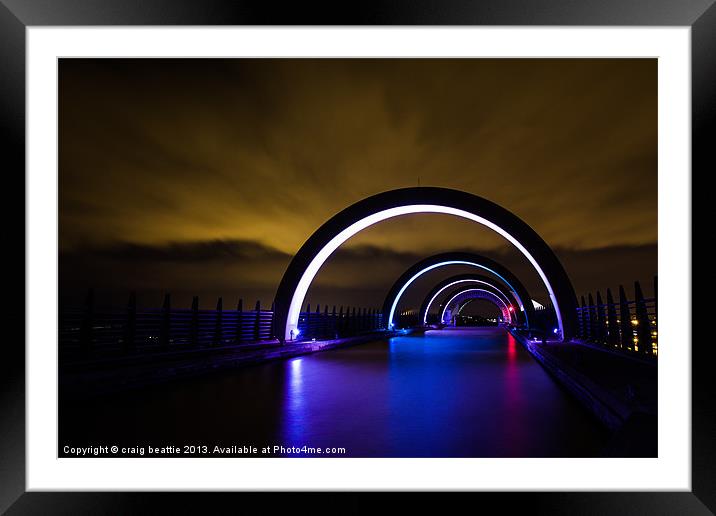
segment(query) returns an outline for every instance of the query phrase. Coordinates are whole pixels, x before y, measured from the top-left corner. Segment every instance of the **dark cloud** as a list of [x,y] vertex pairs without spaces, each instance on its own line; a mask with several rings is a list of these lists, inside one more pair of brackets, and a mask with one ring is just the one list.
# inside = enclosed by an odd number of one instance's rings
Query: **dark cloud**
[[152,245],[129,243],[120,243],[104,247],[91,247],[75,250],[72,254],[102,259],[106,259],[137,264],[145,262],[161,262],[192,263],[210,266],[214,263],[231,262],[241,263],[257,260],[289,259],[287,254],[254,241],[238,240],[212,240],[195,242],[172,242]]
[[[106,247],[80,248],[60,254],[61,289],[68,303],[75,304],[81,301],[88,287],[94,288],[114,303],[123,302],[130,290],[138,291],[149,305],[157,307],[164,292],[176,294],[180,304],[188,305],[192,296],[201,293],[202,301],[207,308],[221,295],[231,304],[242,297],[252,302],[258,299],[266,306],[272,302],[276,287],[291,257],[286,254],[256,242],[242,241],[207,241],[187,243],[158,245],[118,244]],[[308,302],[368,306],[380,306],[386,293],[396,278],[412,265],[427,255],[419,252],[403,252],[372,246],[342,247],[332,255],[316,279],[308,295]],[[621,283],[632,293],[634,279],[641,281],[647,296],[652,292],[652,271],[656,270],[656,245],[620,246],[588,250],[570,250],[557,248],[556,252],[572,279],[578,295],[611,288],[614,293]],[[498,250],[478,250],[468,247],[454,247],[453,251],[477,252],[498,261],[514,272],[538,301],[546,302],[546,293],[540,279],[523,256],[514,251]],[[475,271],[467,267],[451,266],[428,274],[414,284],[406,297],[406,305],[419,304],[422,296],[439,280],[458,273]]]

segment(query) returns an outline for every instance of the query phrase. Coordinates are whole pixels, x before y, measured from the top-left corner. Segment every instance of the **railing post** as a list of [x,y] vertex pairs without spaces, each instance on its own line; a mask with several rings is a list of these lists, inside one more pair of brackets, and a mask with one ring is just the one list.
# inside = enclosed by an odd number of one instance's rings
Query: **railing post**
[[306,327],[304,335],[304,338],[309,338],[311,335],[311,330],[312,332],[311,325],[312,319],[311,312],[311,308],[310,303],[307,303],[306,308],[306,321],[305,323]]
[[600,344],[605,344],[607,332],[606,319],[603,301],[601,295],[599,291],[597,291],[596,298],[597,326],[598,330],[597,335]]
[[217,302],[215,316],[215,327],[213,339],[213,346],[220,346],[222,342],[223,338],[223,301],[222,297],[219,297]]
[[237,317],[235,339],[235,343],[239,344],[242,340],[243,320],[243,300],[244,299],[240,298],[237,305]]
[[625,292],[624,287],[620,284],[619,289],[620,323],[621,344],[623,349],[633,349],[634,345],[630,311],[627,298]]
[[135,351],[136,320],[136,294],[133,290],[130,294],[127,309],[125,326],[124,337],[124,353],[130,353]]
[[658,303],[658,282],[656,274],[653,279],[654,299],[654,311],[655,325],[655,329],[658,329],[658,309],[657,311]]
[[193,296],[192,301],[191,310],[190,329],[190,333],[189,337],[190,341],[190,346],[194,348],[199,346],[199,296]]
[[171,315],[170,308],[170,294],[166,292],[164,299],[161,315],[160,332],[160,347],[163,349],[167,349],[169,345],[170,337],[170,331],[171,327],[170,320]]
[[330,328],[331,334],[333,334],[335,339],[339,338],[338,337],[337,323],[336,314],[336,305],[333,305]]
[[93,334],[95,301],[94,296],[94,290],[89,288],[85,302],[85,308],[81,325],[80,340],[80,350],[83,355],[89,354],[92,349]]
[[658,350],[658,293],[658,282],[656,274],[653,279],[654,285],[654,329],[657,333],[657,337],[654,342],[657,344],[657,352]]
[[588,295],[589,309],[589,336],[592,341],[596,340],[598,336],[597,334],[598,328],[596,313],[596,309],[593,297],[590,291]]
[[584,296],[581,296],[581,307],[578,308],[578,320],[579,324],[578,329],[579,333],[579,337],[585,340],[587,336],[586,327],[586,302]]
[[337,324],[337,330],[338,334],[340,337],[344,336],[345,323],[344,318],[344,314],[343,307],[341,304],[339,314],[339,318]]
[[261,313],[260,300],[257,300],[255,307],[255,317],[254,336],[254,340],[256,341],[260,340],[260,331]]
[[315,323],[316,329],[315,327],[313,338],[317,338],[316,339],[320,338],[321,334],[322,326],[320,308],[320,304],[317,304],[316,308],[315,319]]
[[275,335],[274,332],[274,327],[273,322],[275,314],[275,302],[272,302],[271,306],[269,326],[269,339],[273,339],[277,337]]
[[592,334],[591,329],[591,316],[590,309],[589,305],[583,296],[582,296],[584,324],[585,324],[584,329],[584,336],[585,340],[589,340]]
[[637,326],[637,333],[639,352],[650,355],[654,353],[653,352],[651,337],[651,328],[646,305],[642,290],[639,282],[636,280],[634,286],[635,290],[635,294]]
[[355,305],[352,309],[351,315],[350,330],[351,335],[355,335],[357,326],[356,313],[356,309]]
[[608,287],[607,290],[607,340],[608,344],[615,347],[619,345],[619,332],[617,322],[616,308],[611,291]]

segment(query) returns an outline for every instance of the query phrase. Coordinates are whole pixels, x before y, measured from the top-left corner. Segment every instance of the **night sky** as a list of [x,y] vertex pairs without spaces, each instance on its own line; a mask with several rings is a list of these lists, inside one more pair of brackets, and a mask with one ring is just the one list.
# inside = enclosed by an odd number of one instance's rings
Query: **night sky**
[[[238,302],[269,304],[289,260],[311,233],[333,214],[364,197],[390,189],[417,185],[449,187],[470,192],[495,201],[524,219],[557,251],[579,294],[625,283],[631,293],[633,280],[641,280],[648,296],[657,266],[657,61],[644,59],[524,60],[244,60],[174,60],[62,59],[59,66],[60,297],[68,305],[81,301],[88,287],[93,287],[100,303],[121,305],[135,289],[143,306],[159,306],[164,292],[172,292],[174,307],[189,306],[191,295],[200,295],[201,305],[210,308],[221,294],[226,308]],[[382,222],[351,239],[325,264],[307,297],[310,302],[379,307],[390,284],[411,264],[431,253],[471,249],[505,262],[520,277],[538,301],[546,297],[538,279],[520,253],[491,231],[470,222],[444,215],[413,215]],[[442,277],[465,271],[454,267],[415,286],[414,299]]]

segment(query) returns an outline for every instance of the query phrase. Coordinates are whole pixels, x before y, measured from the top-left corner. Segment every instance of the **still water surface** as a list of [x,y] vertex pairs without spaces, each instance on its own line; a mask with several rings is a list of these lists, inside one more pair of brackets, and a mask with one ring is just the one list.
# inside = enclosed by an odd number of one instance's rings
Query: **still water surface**
[[595,420],[579,405],[571,399],[509,333],[497,328],[432,330],[423,335],[399,337],[226,372],[61,409],[60,443],[115,442],[131,445],[209,445],[230,446],[345,447],[347,457],[525,457],[598,456],[608,437]]

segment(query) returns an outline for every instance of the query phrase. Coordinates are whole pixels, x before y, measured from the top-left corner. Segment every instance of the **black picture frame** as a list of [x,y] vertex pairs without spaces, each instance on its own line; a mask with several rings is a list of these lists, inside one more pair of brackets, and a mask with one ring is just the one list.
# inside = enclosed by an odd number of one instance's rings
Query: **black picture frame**
[[[327,5],[284,2],[253,2],[221,0],[0,0],[0,125],[2,132],[4,186],[16,196],[25,191],[25,30],[27,26],[72,25],[504,25],[691,26],[692,74],[692,179],[716,170],[711,135],[716,127],[716,7],[713,0],[419,0],[349,4],[337,2]],[[152,507],[159,503],[166,514],[205,513],[214,508],[233,514],[256,504],[267,512],[287,502],[286,495],[264,495],[240,493],[44,493],[25,493],[25,389],[24,308],[8,310],[7,325],[20,330],[20,335],[5,338],[0,368],[0,511],[9,514],[126,514],[158,512]],[[709,360],[710,339],[697,339],[692,339],[692,492],[480,493],[471,503],[499,504],[500,512],[525,511],[554,514],[716,514],[716,418],[714,381]],[[292,512],[320,512],[320,508],[347,513],[370,511],[384,503],[379,495],[352,493],[291,494]],[[413,505],[445,512],[447,501],[415,493],[403,501],[406,511]],[[26,270],[24,252],[6,253],[7,269]],[[24,227],[8,227],[10,235],[24,242]],[[693,321],[706,309],[694,302]],[[24,306],[24,290],[21,300],[13,297],[14,307]],[[704,191],[693,198],[692,207],[699,204]],[[685,332],[684,345],[689,345],[689,332]],[[694,226],[698,228],[702,222],[693,216]],[[17,206],[9,219],[17,220]],[[463,502],[452,497],[450,504]]]

